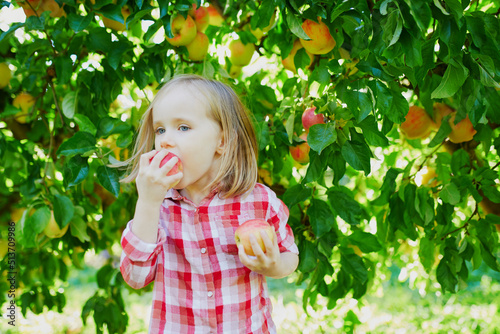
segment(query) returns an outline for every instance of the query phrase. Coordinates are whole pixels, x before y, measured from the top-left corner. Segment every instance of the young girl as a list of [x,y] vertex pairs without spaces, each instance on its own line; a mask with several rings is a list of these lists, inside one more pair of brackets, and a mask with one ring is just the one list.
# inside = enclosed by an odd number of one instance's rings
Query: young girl
[[[257,183],[257,148],[254,130],[245,108],[233,90],[225,84],[193,75],[183,75],[175,78],[162,87],[144,115],[138,136],[130,174],[124,181],[136,181],[138,196],[135,213],[122,235],[123,250],[120,269],[125,280],[132,288],[140,289],[155,280],[149,333],[277,333],[271,317],[271,306],[265,277],[282,278],[295,271],[298,264],[298,251],[291,228],[287,225],[288,209],[269,188]],[[266,246],[266,252],[261,251],[254,236],[250,239],[256,257],[248,256],[241,245],[237,247],[234,238],[235,229],[245,221],[256,218],[266,220],[275,228],[274,242],[263,232],[262,237]],[[181,172],[166,176],[180,158],[183,167]],[[160,168],[160,163],[169,151],[177,156]]]

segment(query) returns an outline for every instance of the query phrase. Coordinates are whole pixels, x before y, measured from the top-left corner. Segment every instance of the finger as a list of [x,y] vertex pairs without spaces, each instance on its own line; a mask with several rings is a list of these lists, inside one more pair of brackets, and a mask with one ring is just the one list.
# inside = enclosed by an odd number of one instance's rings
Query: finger
[[246,253],[242,244],[240,243],[238,246],[238,254],[241,262],[246,266],[249,264],[251,260],[250,259]]
[[156,151],[157,152],[154,156],[151,161],[151,165],[157,167],[155,168],[160,168],[161,161],[165,158],[168,153],[168,151],[164,149],[160,149],[162,150]]
[[158,151],[154,150],[151,151],[143,154],[142,154],[140,158],[140,166],[148,166],[150,163],[150,159],[154,157]]
[[265,254],[258,242],[256,237],[254,234],[250,234],[249,239],[254,253],[257,258],[261,259],[266,256],[265,255]]
[[[266,249],[266,254],[270,256],[274,251],[274,244],[272,240],[270,239],[268,234],[263,230],[260,231],[261,237],[262,239]],[[273,240],[276,240],[276,238],[277,237],[273,236]]]
[[[175,165],[179,160],[179,158],[175,156],[175,157],[172,158],[166,163],[161,167],[160,168],[162,172],[162,173],[167,174]],[[168,155],[168,152],[167,153]]]
[[171,178],[170,188],[174,188],[181,180],[183,176],[183,173],[181,172],[179,172],[177,173],[167,177]]

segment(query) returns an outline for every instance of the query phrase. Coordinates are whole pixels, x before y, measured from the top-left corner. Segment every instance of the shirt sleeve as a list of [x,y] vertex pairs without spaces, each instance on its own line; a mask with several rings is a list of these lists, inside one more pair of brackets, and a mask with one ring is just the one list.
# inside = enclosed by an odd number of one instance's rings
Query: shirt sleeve
[[132,232],[131,227],[132,222],[130,220],[122,234],[121,243],[123,250],[120,263],[120,270],[125,281],[129,285],[135,289],[139,289],[145,287],[154,280],[156,273],[157,262],[158,254],[162,253],[163,246],[162,246],[166,239],[165,231],[160,227],[158,231],[158,238],[157,243],[147,243],[140,239]]
[[297,245],[295,243],[294,235],[292,229],[287,223],[289,215],[289,211],[287,207],[276,195],[271,189],[268,189],[269,196],[270,210],[270,214],[271,216],[269,220],[274,226],[277,234],[277,239],[279,248],[281,253],[286,252],[291,252],[297,254],[299,253]]

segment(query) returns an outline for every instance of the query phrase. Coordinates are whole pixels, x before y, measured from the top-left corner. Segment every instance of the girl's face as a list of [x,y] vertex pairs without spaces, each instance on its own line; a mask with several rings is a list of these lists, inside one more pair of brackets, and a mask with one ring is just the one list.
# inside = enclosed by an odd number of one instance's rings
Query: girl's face
[[224,144],[220,126],[209,115],[208,105],[200,94],[186,84],[171,88],[166,94],[157,98],[153,107],[153,129],[155,133],[155,150],[165,149],[177,155],[182,162],[183,168],[183,177],[175,188],[185,190],[187,196],[192,200],[200,196],[206,195],[210,189],[205,189],[216,177],[220,164],[219,158],[223,151]]

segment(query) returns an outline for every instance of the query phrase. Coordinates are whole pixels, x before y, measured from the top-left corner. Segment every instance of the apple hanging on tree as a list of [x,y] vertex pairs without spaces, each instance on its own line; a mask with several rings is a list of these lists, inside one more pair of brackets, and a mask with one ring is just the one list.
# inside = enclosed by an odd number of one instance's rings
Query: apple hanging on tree
[[324,124],[325,122],[325,118],[324,114],[321,113],[317,114],[315,113],[316,107],[313,107],[306,109],[302,115],[302,123],[305,130],[308,131],[311,126],[317,124]]

